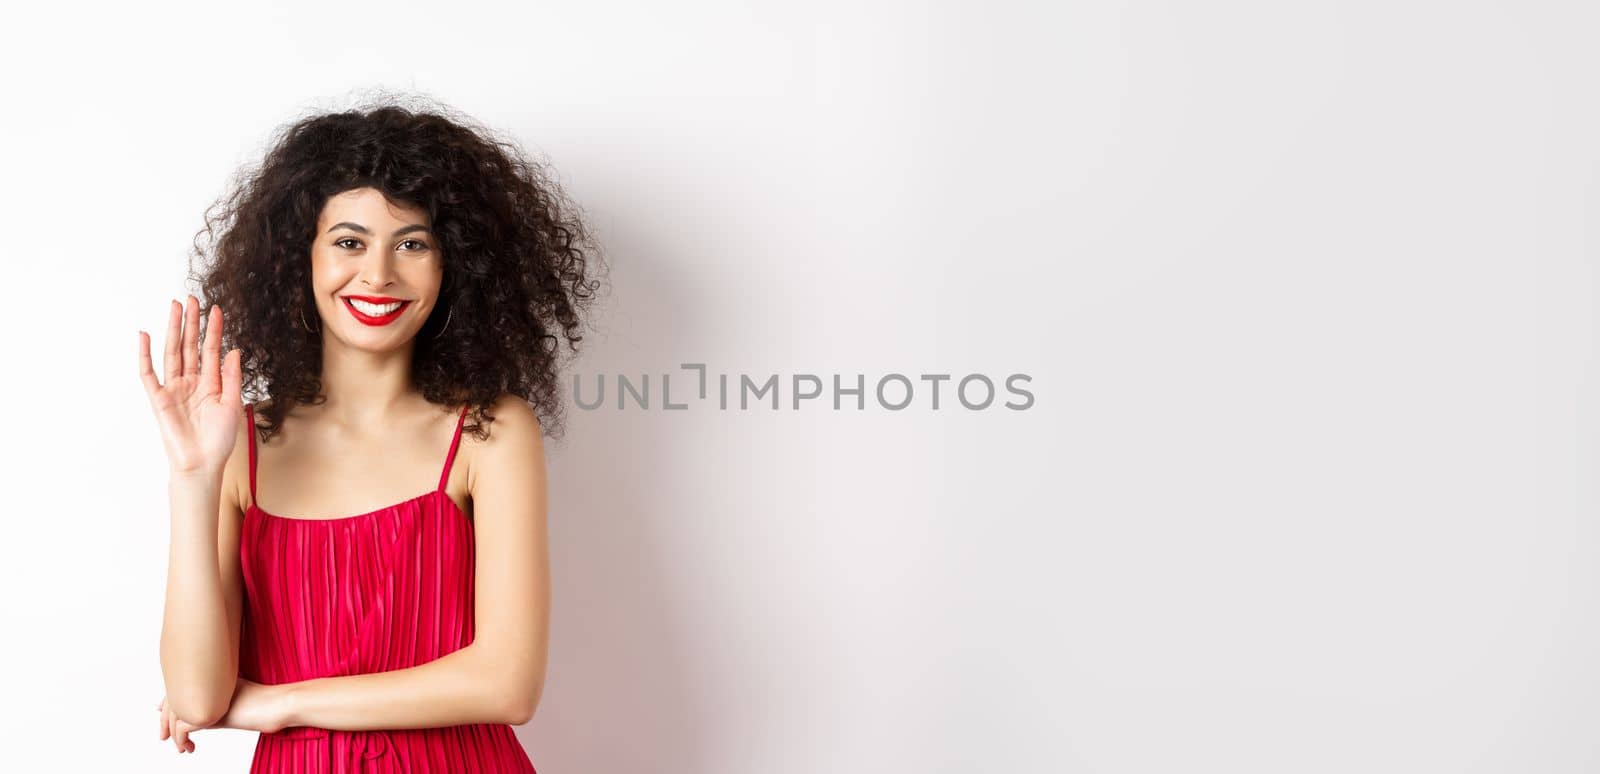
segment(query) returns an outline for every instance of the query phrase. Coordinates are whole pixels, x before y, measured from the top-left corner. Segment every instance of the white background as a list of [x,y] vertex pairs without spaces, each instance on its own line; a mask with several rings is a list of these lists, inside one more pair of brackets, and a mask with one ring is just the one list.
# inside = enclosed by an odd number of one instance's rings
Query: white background
[[552,163],[607,245],[613,286],[578,373],[662,374],[690,361],[729,375],[1031,374],[1032,409],[973,411],[920,399],[905,411],[804,409],[574,410],[567,439],[550,447],[555,606],[547,687],[535,719],[517,733],[541,773],[799,774],[803,772],[1591,772],[1600,769],[1595,357],[1596,9],[1580,2],[1131,2],[738,3],[31,4],[8,12],[0,125],[5,268],[5,514],[0,549],[3,768],[19,771],[244,771],[255,734],[202,730],[193,757],[157,740],[158,651],[167,539],[164,454],[136,374],[137,330],[161,331],[204,209],[280,123],[374,87],[426,93],[507,132]]

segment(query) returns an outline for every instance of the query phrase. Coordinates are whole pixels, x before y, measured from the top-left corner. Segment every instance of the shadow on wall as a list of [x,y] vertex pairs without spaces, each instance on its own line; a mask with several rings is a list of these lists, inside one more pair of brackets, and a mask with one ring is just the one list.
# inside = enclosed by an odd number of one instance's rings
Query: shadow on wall
[[666,559],[674,540],[660,531],[673,528],[675,491],[712,484],[674,471],[672,460],[694,458],[686,440],[654,430],[660,425],[639,411],[581,410],[572,401],[572,374],[636,372],[657,353],[686,352],[712,332],[694,315],[703,308],[680,274],[688,258],[659,252],[670,241],[616,227],[602,218],[595,227],[609,254],[629,256],[625,271],[613,269],[578,358],[562,376],[568,427],[562,439],[547,442],[552,588],[550,654],[544,691],[532,722],[514,729],[539,771],[702,772],[716,768],[707,754],[718,745],[705,721],[716,716],[696,671],[705,659],[701,642],[718,634],[688,631],[697,592]]

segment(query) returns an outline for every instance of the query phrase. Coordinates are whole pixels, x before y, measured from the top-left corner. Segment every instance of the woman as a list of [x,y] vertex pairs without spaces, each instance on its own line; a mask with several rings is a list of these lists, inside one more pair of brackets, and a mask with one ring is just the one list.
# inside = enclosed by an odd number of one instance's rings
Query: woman
[[[210,303],[202,340],[198,298],[171,304],[160,380],[152,367],[149,334],[139,331],[140,371],[170,461],[171,543],[161,651],[166,696],[159,706],[161,737],[192,753],[195,729],[221,727],[260,731],[251,772],[408,771],[535,771],[510,728],[531,719],[543,690],[550,600],[542,435],[559,435],[561,339],[575,353],[600,258],[576,210],[516,147],[457,115],[382,106],[305,118],[280,133],[263,161],[206,215],[207,245],[197,239],[199,288]],[[271,399],[241,406],[243,387]]]

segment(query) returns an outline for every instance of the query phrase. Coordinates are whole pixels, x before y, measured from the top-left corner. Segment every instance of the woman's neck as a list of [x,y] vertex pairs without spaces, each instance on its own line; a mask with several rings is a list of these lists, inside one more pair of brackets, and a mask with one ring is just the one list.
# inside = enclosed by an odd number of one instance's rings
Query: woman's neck
[[340,423],[355,426],[368,426],[371,421],[392,415],[397,408],[415,398],[416,391],[411,372],[413,344],[409,343],[402,349],[386,352],[373,352],[348,348],[336,342],[324,341],[320,386],[327,399],[319,406],[322,412],[337,417]]

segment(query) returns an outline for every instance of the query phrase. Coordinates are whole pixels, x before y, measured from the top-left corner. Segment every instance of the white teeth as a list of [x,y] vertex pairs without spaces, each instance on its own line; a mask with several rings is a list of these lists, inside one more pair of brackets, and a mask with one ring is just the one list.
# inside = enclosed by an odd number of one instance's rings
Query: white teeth
[[350,298],[346,300],[358,310],[365,314],[377,317],[381,317],[399,308],[403,302],[393,302],[389,304],[381,305],[369,303],[358,299]]

